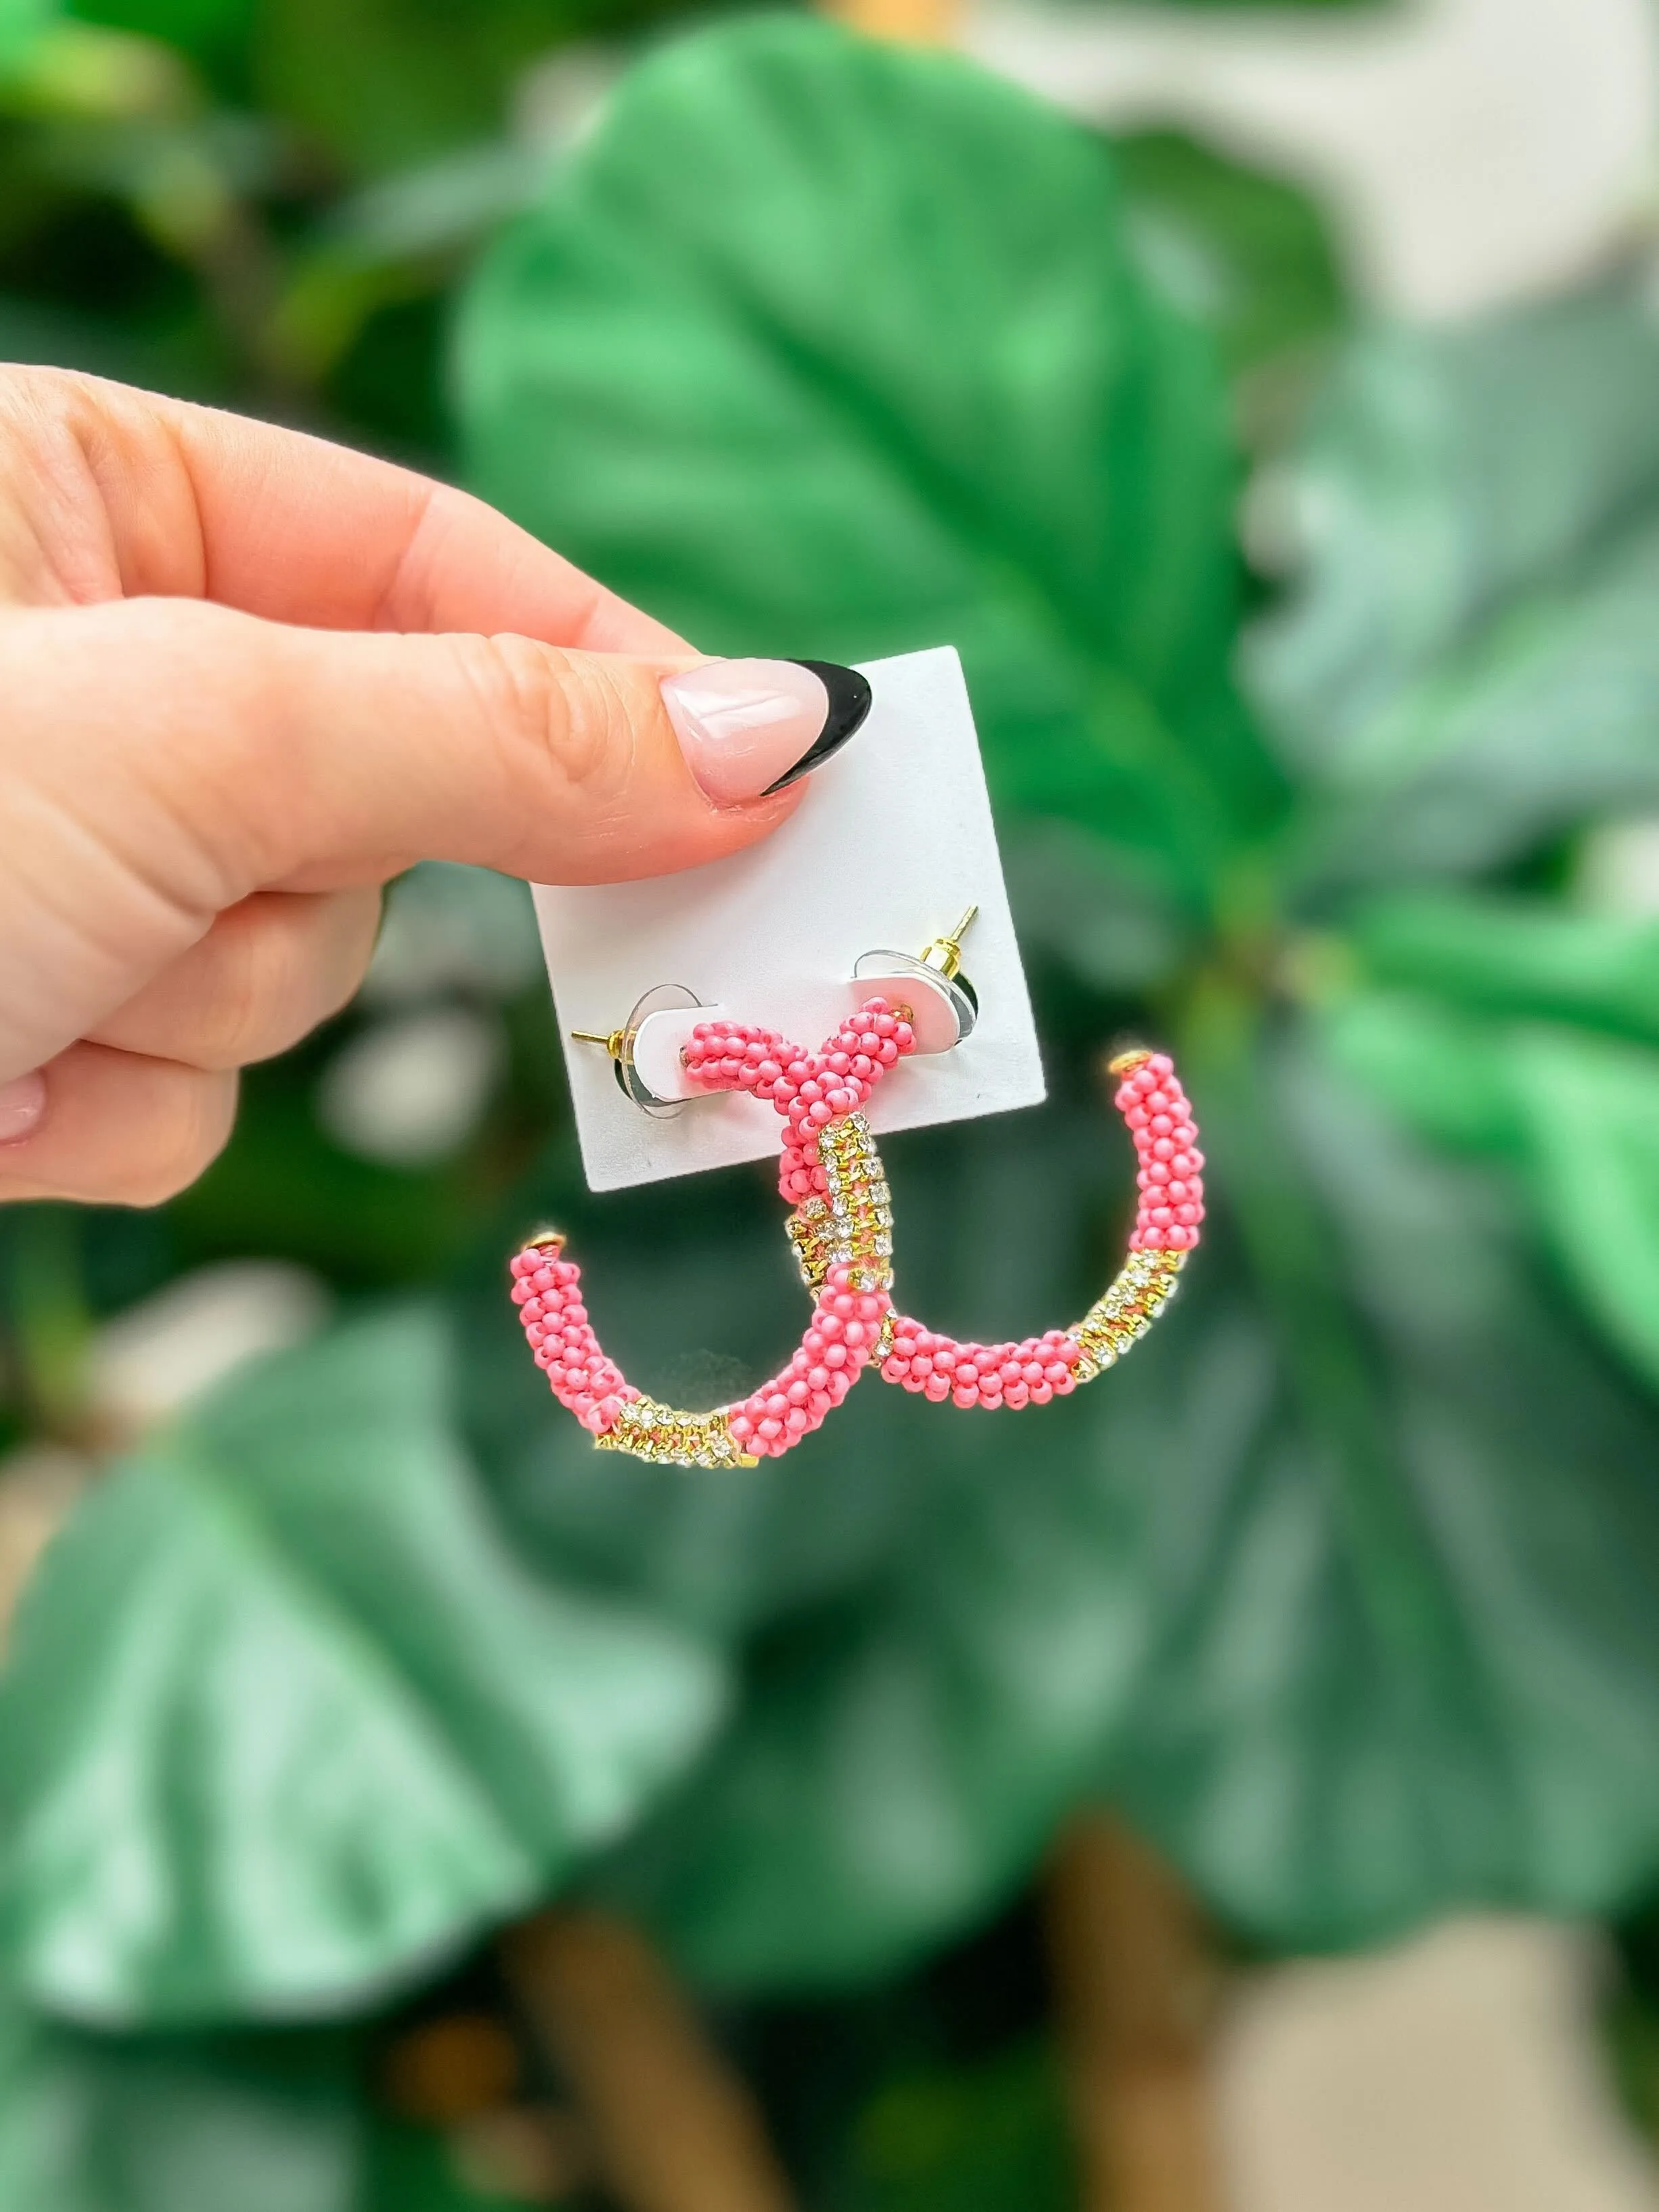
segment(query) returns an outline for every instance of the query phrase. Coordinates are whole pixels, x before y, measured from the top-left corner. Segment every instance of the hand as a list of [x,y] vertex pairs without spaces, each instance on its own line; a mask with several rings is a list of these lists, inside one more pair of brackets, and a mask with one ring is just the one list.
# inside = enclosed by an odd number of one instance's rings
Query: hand
[[775,828],[799,796],[776,781],[823,752],[824,687],[796,663],[711,663],[479,502],[418,477],[309,438],[56,371],[0,370],[0,1196],[155,1203],[209,1164],[230,1131],[240,1066],[283,1050],[347,1000],[368,962],[384,882],[422,856],[473,862],[538,881],[606,881],[687,867],[728,854]]

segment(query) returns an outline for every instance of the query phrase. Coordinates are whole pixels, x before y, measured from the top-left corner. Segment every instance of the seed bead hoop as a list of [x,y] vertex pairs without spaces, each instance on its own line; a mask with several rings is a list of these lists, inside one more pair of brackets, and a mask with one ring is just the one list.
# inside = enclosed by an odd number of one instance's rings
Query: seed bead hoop
[[1188,1253],[1197,1245],[1204,1216],[1201,1153],[1190,1105],[1168,1055],[1138,1050],[1115,1058],[1109,1072],[1121,1079],[1114,1100],[1131,1133],[1139,1159],[1139,1204],[1127,1261],[1108,1290],[1077,1324],[1034,1337],[989,1346],[957,1340],[895,1313],[884,1327],[878,1349],[883,1379],[939,1403],[948,1399],[960,1408],[1019,1409],[1063,1396],[1115,1364],[1148,1329],[1172,1295]]
[[788,1366],[741,1401],[699,1414],[663,1406],[631,1387],[600,1346],[580,1297],[580,1267],[562,1256],[565,1237],[556,1231],[538,1231],[512,1260],[513,1297],[534,1355],[556,1398],[593,1434],[597,1445],[655,1462],[707,1468],[757,1464],[762,1456],[777,1456],[817,1429],[872,1360],[891,1316],[891,1199],[862,1107],[886,1069],[915,1048],[907,1016],[873,997],[845,1020],[817,1054],[805,1052],[773,1030],[718,1019],[697,1025],[684,1052],[687,1073],[704,1091],[743,1090],[771,1103],[787,1123],[780,1176],[781,1192],[793,1207],[787,1226],[805,1280],[817,1299],[811,1322]]

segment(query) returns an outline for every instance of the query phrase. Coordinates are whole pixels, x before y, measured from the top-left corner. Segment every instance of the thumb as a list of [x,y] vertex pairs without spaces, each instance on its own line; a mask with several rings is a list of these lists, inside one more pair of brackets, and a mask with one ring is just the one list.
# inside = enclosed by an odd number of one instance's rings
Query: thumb
[[775,829],[797,803],[799,777],[832,756],[863,720],[869,686],[852,672],[779,659],[702,662],[690,653],[639,658],[575,652],[523,636],[336,632],[290,628],[199,602],[154,599],[14,617],[40,636],[40,684],[6,687],[57,747],[73,753],[83,805],[107,811],[137,781],[185,827],[198,848],[222,866],[232,896],[266,884],[311,889],[383,878],[423,857],[464,860],[538,881],[614,881],[696,866],[738,849]]
[[831,756],[862,720],[869,687],[850,671],[825,672],[799,662],[756,659],[702,662],[690,653],[645,659],[576,652],[520,635],[376,636],[288,632],[272,643],[276,738],[265,757],[281,762],[302,752],[304,777],[281,776],[288,873],[365,866],[378,875],[418,856],[467,860],[536,880],[573,884],[625,879],[696,866],[747,845],[777,826],[799,801],[799,778]]

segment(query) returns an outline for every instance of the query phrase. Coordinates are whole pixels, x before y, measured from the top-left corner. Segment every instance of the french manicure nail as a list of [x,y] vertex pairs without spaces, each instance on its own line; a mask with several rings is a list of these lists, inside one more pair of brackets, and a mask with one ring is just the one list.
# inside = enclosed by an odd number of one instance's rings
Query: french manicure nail
[[845,745],[867,716],[872,695],[867,680],[854,670],[827,662],[738,659],[715,661],[662,682],[663,700],[691,772],[702,790],[716,805],[730,805],[774,793],[823,765]]
[[46,1105],[46,1083],[40,1071],[33,1071],[0,1085],[0,1146],[18,1143],[30,1134],[41,1118]]

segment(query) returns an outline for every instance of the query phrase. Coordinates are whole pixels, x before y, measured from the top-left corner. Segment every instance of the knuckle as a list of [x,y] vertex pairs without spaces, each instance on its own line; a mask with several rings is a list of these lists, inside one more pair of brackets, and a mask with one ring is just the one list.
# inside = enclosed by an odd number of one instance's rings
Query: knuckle
[[33,427],[69,421],[80,414],[93,394],[89,380],[79,372],[42,365],[7,363],[0,370],[0,418],[15,426]]
[[505,635],[457,640],[469,682],[480,698],[489,726],[508,751],[524,752],[567,785],[592,791],[621,781],[632,754],[634,733],[626,701],[602,664],[521,636]]

